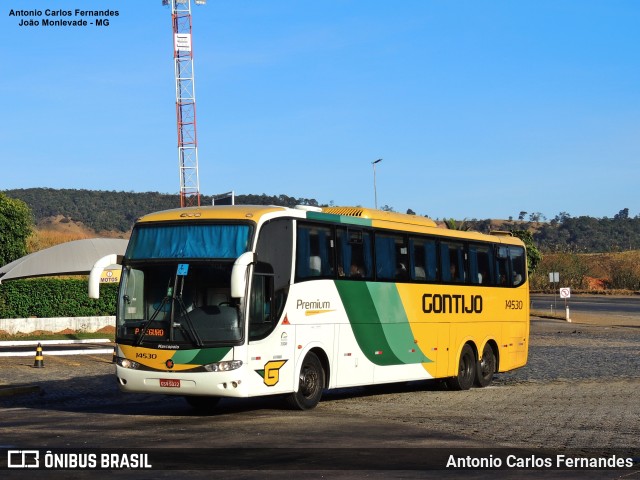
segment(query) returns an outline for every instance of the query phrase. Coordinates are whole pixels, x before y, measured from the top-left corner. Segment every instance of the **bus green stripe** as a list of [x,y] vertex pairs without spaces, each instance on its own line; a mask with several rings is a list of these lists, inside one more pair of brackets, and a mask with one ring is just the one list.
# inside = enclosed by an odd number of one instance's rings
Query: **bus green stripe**
[[[336,285],[352,328],[353,333],[360,348],[367,358],[376,365],[396,365],[402,363],[394,354],[387,340],[371,295],[365,282],[336,281]],[[377,355],[376,352],[383,352]]]
[[395,284],[383,283],[366,283],[373,300],[379,319],[384,319],[381,324],[385,336],[395,356],[404,364],[432,362],[423,353],[414,341],[414,336],[412,331],[398,291]]
[[340,295],[358,345],[368,359],[376,365],[395,365],[431,362],[414,342],[414,337],[395,284],[366,282],[336,281],[336,286]]
[[307,218],[311,220],[317,220],[337,223],[344,224],[351,224],[355,225],[371,227],[372,225],[372,220],[363,218],[340,215],[317,212],[307,212]]
[[196,350],[177,350],[171,359],[177,364],[181,364],[204,365],[221,361],[230,351],[232,347],[218,347],[216,348],[211,348]]

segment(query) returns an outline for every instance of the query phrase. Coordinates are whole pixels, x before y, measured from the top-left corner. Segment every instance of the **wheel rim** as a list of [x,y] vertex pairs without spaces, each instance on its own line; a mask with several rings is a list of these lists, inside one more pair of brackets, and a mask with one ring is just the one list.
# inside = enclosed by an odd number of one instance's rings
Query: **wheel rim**
[[481,374],[485,379],[490,377],[494,373],[495,369],[496,361],[493,351],[489,346],[485,346],[480,364]]
[[300,393],[306,398],[311,398],[318,389],[319,381],[319,375],[317,371],[313,368],[309,366],[305,366],[302,370],[300,374]]

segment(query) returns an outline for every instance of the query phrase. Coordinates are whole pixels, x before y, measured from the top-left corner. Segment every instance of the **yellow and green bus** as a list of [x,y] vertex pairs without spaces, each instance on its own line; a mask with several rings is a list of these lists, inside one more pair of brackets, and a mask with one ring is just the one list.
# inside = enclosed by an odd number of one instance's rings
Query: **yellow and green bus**
[[[504,232],[490,235],[440,228],[429,218],[363,208],[341,207],[214,206],[176,209],[146,215],[136,222],[124,257],[117,305],[116,376],[122,391],[182,395],[195,409],[213,409],[220,398],[284,394],[292,407],[302,410],[316,407],[325,389],[443,378],[451,390],[488,386],[494,374],[526,365],[529,333],[529,298],[525,247],[520,240]],[[111,257],[96,264],[94,278]],[[90,294],[96,296],[97,282],[90,280]]]

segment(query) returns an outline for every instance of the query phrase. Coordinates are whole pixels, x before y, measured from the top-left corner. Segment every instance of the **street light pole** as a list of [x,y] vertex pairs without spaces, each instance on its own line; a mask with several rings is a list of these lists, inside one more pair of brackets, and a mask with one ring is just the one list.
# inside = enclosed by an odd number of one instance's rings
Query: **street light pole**
[[374,187],[374,192],[375,206],[376,210],[378,208],[377,197],[376,178],[376,164],[381,162],[383,158],[381,158],[371,162],[373,167]]

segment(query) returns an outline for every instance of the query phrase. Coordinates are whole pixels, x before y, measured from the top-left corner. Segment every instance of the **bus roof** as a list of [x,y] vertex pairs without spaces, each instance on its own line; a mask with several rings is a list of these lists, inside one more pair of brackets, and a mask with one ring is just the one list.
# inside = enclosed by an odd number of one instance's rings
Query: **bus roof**
[[137,223],[194,220],[211,220],[215,219],[232,220],[248,220],[258,223],[263,216],[279,212],[284,216],[290,216],[328,222],[381,228],[418,233],[427,233],[464,239],[487,240],[497,241],[501,243],[518,244],[522,243],[520,239],[510,236],[510,232],[492,232],[494,237],[490,240],[488,235],[473,231],[463,231],[440,228],[432,219],[416,215],[385,211],[360,207],[301,207],[294,209],[280,206],[248,205],[234,205],[232,206],[206,206],[171,209],[147,214],[140,218]]
[[178,208],[151,213],[139,218],[137,223],[190,220],[196,219],[200,219],[249,220],[258,222],[261,217],[266,214],[281,211],[283,212],[289,210],[285,207],[273,206],[235,205],[233,206],[206,206],[182,208]]
[[413,214],[406,214],[359,207],[326,207],[321,209],[321,213],[307,212],[307,218],[312,219],[367,226],[417,233],[426,233],[465,240],[478,240],[521,245],[522,241],[518,238],[512,236],[510,232],[500,232],[497,238],[475,231],[452,230],[439,227],[432,219]]
[[402,224],[431,227],[436,227],[437,225],[434,221],[429,218],[411,214],[403,214],[394,212],[358,207],[327,207],[322,209],[322,213],[366,219],[374,221],[387,221]]

